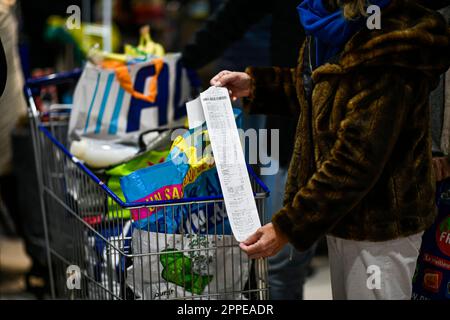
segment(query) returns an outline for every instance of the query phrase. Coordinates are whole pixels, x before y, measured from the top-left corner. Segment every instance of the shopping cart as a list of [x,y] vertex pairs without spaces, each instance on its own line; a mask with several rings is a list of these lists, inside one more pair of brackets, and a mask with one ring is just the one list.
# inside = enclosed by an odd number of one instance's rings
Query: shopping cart
[[[146,203],[125,203],[104,183],[100,174],[94,173],[67,150],[67,138],[70,109],[60,108],[43,113],[39,111],[34,99],[44,87],[76,82],[82,71],[78,70],[27,81],[25,91],[28,99],[34,149],[36,161],[50,277],[52,298],[75,299],[268,299],[267,263],[265,259],[251,260],[241,251],[237,242],[218,224],[213,227],[207,225],[211,219],[206,219],[206,233],[194,228],[179,233],[169,232],[167,228],[182,216],[186,224],[193,226],[205,217],[213,217],[212,221],[225,220],[226,212],[223,198],[218,196]],[[154,229],[136,229],[131,219],[130,210],[144,211],[153,210],[163,215],[163,225],[153,225]],[[252,184],[261,221],[265,222],[264,201],[268,194],[268,189],[249,167]]]

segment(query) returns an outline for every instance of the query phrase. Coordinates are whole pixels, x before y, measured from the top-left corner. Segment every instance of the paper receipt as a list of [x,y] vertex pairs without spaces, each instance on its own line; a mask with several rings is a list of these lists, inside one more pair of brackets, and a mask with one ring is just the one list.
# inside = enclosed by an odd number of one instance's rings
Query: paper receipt
[[225,205],[233,233],[237,241],[241,242],[245,240],[258,229],[261,225],[248,173],[232,106],[227,88],[215,87],[210,87],[209,89],[201,93],[200,98],[207,126],[212,149],[224,198]]

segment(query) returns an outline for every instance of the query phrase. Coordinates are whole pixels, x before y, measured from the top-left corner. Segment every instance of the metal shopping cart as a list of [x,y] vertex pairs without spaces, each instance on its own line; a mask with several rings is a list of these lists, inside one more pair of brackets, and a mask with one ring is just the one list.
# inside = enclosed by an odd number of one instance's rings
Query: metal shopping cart
[[[28,81],[25,90],[28,100],[43,217],[50,277],[51,294],[53,298],[74,299],[264,299],[268,298],[267,263],[265,259],[251,260],[242,252],[232,235],[226,234],[222,228],[216,226],[212,232],[204,233],[199,230],[177,233],[168,232],[166,226],[182,215],[189,224],[195,224],[199,219],[198,211],[217,220],[224,219],[226,213],[223,198],[218,196],[146,203],[124,203],[103,181],[101,175],[94,173],[68,151],[66,144],[70,110],[63,108],[55,109],[45,113],[39,111],[34,99],[43,87],[75,82],[82,72],[78,70]],[[135,228],[129,210],[140,211],[156,210],[163,215],[164,226],[156,226],[156,230]],[[264,199],[268,194],[268,189],[249,168],[259,213],[264,223]]]

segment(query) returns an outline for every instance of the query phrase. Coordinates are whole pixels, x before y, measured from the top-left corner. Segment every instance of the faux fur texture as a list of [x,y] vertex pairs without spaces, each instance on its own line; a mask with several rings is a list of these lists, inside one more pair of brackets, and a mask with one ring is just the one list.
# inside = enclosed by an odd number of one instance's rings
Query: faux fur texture
[[337,64],[326,64],[313,71],[314,88],[311,108],[306,100],[302,80],[303,48],[300,55],[299,65],[295,70],[276,68],[247,68],[252,78],[251,96],[244,100],[244,108],[253,113],[281,114],[299,117],[294,150],[285,191],[285,206],[272,219],[275,228],[286,235],[292,244],[299,250],[305,250],[325,234],[353,240],[382,241],[403,237],[423,231],[431,225],[435,217],[435,188],[432,169],[429,94],[438,83],[439,75],[447,70],[450,64],[450,30],[441,16],[411,1],[395,0],[382,13],[382,30],[362,29],[347,43]]

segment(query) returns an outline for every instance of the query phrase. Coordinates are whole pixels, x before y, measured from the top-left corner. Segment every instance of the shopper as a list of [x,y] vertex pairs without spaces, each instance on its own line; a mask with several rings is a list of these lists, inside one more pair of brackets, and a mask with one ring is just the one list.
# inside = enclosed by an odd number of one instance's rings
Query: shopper
[[248,68],[245,73],[223,71],[211,80],[212,85],[227,87],[235,98],[244,97],[246,110],[254,112],[300,115],[293,158],[291,162],[283,208],[273,217],[272,222],[264,226],[242,243],[241,247],[252,259],[274,255],[289,240],[298,250],[305,250],[321,237],[327,235],[331,272],[333,299],[411,299],[411,284],[423,232],[433,223],[436,215],[430,129],[429,94],[437,85],[440,76],[450,66],[450,31],[442,16],[410,0],[372,0],[371,3],[381,7],[382,30],[366,29],[365,0],[321,1],[306,0],[298,7],[301,22],[309,35],[303,47],[297,69],[273,68]]
[[[274,65],[282,67],[295,67],[300,47],[304,39],[304,33],[299,21],[296,9],[301,0],[284,0],[277,2],[266,0],[259,1],[255,8],[255,0],[230,0],[222,2],[212,16],[208,19],[203,28],[196,32],[194,40],[184,48],[182,57],[186,67],[198,69],[219,58],[218,65],[222,68],[230,68],[243,71],[247,65],[261,66]],[[269,297],[276,300],[303,299],[303,288],[315,250],[315,245],[304,252],[297,251],[291,245],[287,245],[276,255],[268,259],[269,287]],[[271,164],[275,168],[275,161],[280,168],[275,175],[262,176],[263,181],[267,184],[272,193],[266,201],[266,210],[271,214],[281,209],[287,175],[289,160],[292,154],[290,146],[294,144],[295,126],[295,120],[285,117],[272,116],[262,123],[254,123],[261,119],[252,119],[250,126],[262,126],[269,130],[274,129],[279,130],[279,151],[278,155],[269,150]],[[270,146],[271,142],[266,143]]]

